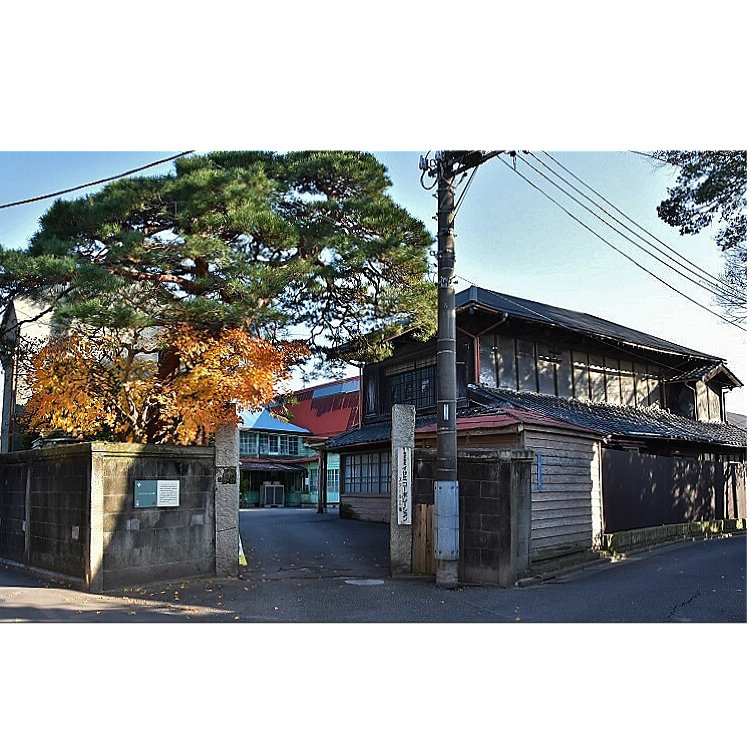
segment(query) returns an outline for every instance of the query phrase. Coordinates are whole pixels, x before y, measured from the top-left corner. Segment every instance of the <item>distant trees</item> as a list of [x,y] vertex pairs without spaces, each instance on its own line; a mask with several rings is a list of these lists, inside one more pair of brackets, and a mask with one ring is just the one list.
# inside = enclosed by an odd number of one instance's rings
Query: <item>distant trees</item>
[[746,243],[747,220],[746,215],[747,151],[654,151],[651,155],[676,167],[676,185],[668,190],[670,196],[657,206],[657,214],[666,223],[679,228],[681,234],[695,234],[712,225],[717,229],[715,240],[724,257],[725,265],[722,279],[731,289],[717,293],[717,301],[726,311],[744,320],[746,316],[746,268],[747,264]]
[[407,323],[427,337],[435,330],[435,287],[427,281],[427,250],[432,240],[424,225],[391,200],[386,168],[367,152],[307,152],[280,154],[265,152],[220,152],[177,159],[174,175],[120,180],[83,199],[56,202],[41,220],[41,229],[24,250],[0,250],[0,305],[18,296],[32,298],[54,312],[52,340],[34,359],[33,395],[27,409],[34,430],[58,428],[78,434],[109,433],[119,439],[158,442],[187,442],[203,438],[228,416],[224,405],[233,398],[248,409],[272,399],[274,386],[303,355],[317,356],[321,361],[343,342],[357,359],[375,358],[387,349],[386,338]]

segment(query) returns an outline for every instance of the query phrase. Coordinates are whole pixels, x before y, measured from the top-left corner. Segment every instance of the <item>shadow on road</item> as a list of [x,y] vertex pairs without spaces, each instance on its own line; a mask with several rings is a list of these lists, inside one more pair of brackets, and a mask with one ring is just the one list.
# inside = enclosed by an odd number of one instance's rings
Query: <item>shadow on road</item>
[[336,508],[321,514],[314,509],[265,508],[240,510],[240,527],[242,542],[248,565],[242,576],[251,579],[288,579],[336,577],[363,578],[383,578],[389,576],[389,525],[341,519]]

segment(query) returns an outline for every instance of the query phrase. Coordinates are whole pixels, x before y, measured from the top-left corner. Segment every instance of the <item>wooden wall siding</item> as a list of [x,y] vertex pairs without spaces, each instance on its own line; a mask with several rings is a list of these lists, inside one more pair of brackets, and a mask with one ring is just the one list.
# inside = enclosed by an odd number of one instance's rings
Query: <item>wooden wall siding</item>
[[414,574],[432,576],[436,574],[436,561],[434,557],[434,505],[419,503],[414,503],[413,508],[413,516],[412,569]]
[[573,350],[543,342],[492,334],[480,335],[480,381],[483,385],[544,393],[561,397],[638,406],[661,404],[661,381],[664,375],[658,366],[644,361],[607,356],[601,352]]
[[703,421],[718,421],[722,418],[721,411],[721,398],[711,386],[706,384],[699,380],[696,384],[696,415],[698,420]]
[[532,450],[541,458],[541,488],[539,482],[538,463],[532,463],[531,471],[531,558],[536,561],[572,552],[588,550],[599,545],[602,530],[599,444],[595,440],[546,431],[536,430],[527,427],[524,433],[524,448]]
[[357,520],[390,523],[390,496],[364,496],[342,495],[339,502],[340,514],[341,518],[347,518]]
[[604,448],[602,452],[602,478],[604,505],[605,532],[610,533],[660,525],[730,518],[746,517],[746,492],[745,485],[746,467],[738,464],[676,457],[654,456]]

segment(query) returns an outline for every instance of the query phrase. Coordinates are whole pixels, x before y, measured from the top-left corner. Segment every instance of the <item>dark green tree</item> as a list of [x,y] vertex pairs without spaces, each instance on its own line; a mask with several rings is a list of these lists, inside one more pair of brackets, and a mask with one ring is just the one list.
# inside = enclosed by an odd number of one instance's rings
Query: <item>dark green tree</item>
[[427,250],[432,240],[424,225],[395,203],[387,193],[390,182],[385,167],[370,154],[358,152],[310,151],[280,154],[268,152],[220,152],[177,159],[174,176],[122,179],[87,197],[71,201],[58,200],[41,220],[40,229],[25,250],[0,251],[0,305],[20,294],[44,303],[55,311],[55,321],[69,329],[83,323],[87,330],[144,330],[189,325],[215,332],[225,328],[241,328],[270,342],[296,337],[322,358],[346,341],[351,356],[364,359],[381,356],[385,338],[407,322],[427,335],[434,331],[436,312],[434,287],[426,281]]
[[723,284],[717,294],[717,302],[728,312],[742,320],[746,319],[746,240],[747,220],[746,215],[747,151],[652,151],[652,157],[676,167],[676,184],[668,190],[669,197],[656,207],[658,216],[669,225],[679,228],[681,234],[695,235],[709,226],[716,229],[715,240],[724,257]]

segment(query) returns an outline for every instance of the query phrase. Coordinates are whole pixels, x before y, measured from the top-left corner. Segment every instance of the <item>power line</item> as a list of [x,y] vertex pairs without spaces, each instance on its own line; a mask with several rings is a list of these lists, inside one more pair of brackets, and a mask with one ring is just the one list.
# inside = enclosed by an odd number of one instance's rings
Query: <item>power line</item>
[[469,178],[468,182],[464,188],[456,203],[454,210],[454,218],[455,218],[474,177],[476,174],[479,166],[475,166]]
[[[675,259],[653,244],[641,237],[641,239],[670,260],[688,271],[712,284],[717,284],[725,289],[717,290],[731,297],[736,297],[738,302],[744,303],[736,291],[722,279],[709,273],[695,264],[634,220],[609,201],[602,195],[558,161],[546,151],[542,151],[545,156],[556,164],[631,223],[667,249],[677,257],[685,261],[686,265]],[[530,155],[551,172],[597,207],[630,232],[637,235],[633,230],[628,228],[594,201],[579,190],[531,152]]]
[[738,328],[743,331],[747,330],[733,320],[724,317],[718,313],[702,304],[670,284],[648,269],[626,253],[618,248],[592,229],[584,222],[569,211],[561,204],[541,188],[502,159],[499,160],[509,169],[556,205],[571,218],[597,237],[606,244],[646,273],[684,298],[718,318],[725,322]]
[[12,207],[40,201],[55,197],[89,187],[122,178],[164,163],[169,162],[181,157],[194,153],[194,149],[180,153],[174,156],[159,160],[143,166],[109,177],[90,182],[74,187],[32,198],[12,202],[5,204],[0,204],[0,209],[4,209]]
[[[656,256],[637,242],[625,235],[615,227],[582,203],[551,179],[542,173],[519,155],[519,159],[531,169],[604,224],[649,256],[686,280],[713,294],[717,295],[723,291],[713,286],[705,286],[710,282],[698,281],[687,276],[664,260]],[[664,256],[665,254],[651,243],[641,237],[635,232],[627,227],[593,200],[589,198],[559,175],[534,156],[546,168],[569,185],[597,208],[616,222],[629,232],[653,247]],[[733,295],[733,301],[737,304],[743,304],[745,301]],[[690,269],[684,266],[691,273],[696,274]],[[666,256],[671,261],[676,262],[672,258]],[[724,295],[728,293],[723,290]]]

